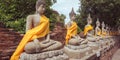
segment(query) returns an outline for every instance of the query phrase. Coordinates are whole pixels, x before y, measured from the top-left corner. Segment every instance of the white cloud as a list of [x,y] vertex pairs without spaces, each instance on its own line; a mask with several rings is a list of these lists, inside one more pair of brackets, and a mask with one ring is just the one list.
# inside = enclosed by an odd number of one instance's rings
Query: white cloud
[[79,10],[80,3],[79,5],[80,1],[78,0],[57,0],[57,4],[56,2],[51,8],[57,11],[58,11],[59,14],[64,14],[66,16],[65,23],[66,25],[67,21],[68,23],[70,19],[69,18],[69,13],[71,10],[73,6],[75,12],[77,13],[78,8]]

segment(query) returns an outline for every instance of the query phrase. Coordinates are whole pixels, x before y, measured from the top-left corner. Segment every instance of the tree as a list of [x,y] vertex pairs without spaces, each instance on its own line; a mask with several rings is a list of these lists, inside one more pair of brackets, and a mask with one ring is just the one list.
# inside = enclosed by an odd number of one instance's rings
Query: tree
[[[34,14],[35,12],[35,5],[37,0],[0,0],[0,22],[2,22],[6,27],[7,28],[12,28],[17,31],[21,33],[25,33],[25,29],[26,17],[30,14]],[[53,13],[52,15],[53,10],[52,12],[52,8],[51,10],[50,7],[53,3],[52,4],[51,0],[46,0],[47,6],[46,7],[46,11],[45,15],[49,18],[50,18],[50,22],[52,22],[57,18],[53,18],[55,17]],[[54,4],[56,1],[57,0],[54,0]]]
[[34,0],[18,0],[20,1],[16,0],[0,0],[0,22],[1,22],[5,25],[6,25],[7,28],[13,28],[13,29],[22,33],[23,33],[23,32],[25,29],[25,24],[26,16],[32,13],[34,13],[35,9],[35,7],[34,9],[36,1]]
[[80,0],[81,4],[81,6],[79,10],[80,14],[79,17],[80,15],[79,19],[80,17],[79,21],[81,18],[84,25],[86,22],[85,22],[87,18],[87,15],[90,13],[92,17],[93,21],[93,23],[94,25],[97,19],[98,17],[101,23],[103,20],[105,23],[110,25],[111,26],[120,25],[120,23],[117,23],[120,18],[120,11],[119,13],[120,7],[119,9],[120,5],[120,0]]

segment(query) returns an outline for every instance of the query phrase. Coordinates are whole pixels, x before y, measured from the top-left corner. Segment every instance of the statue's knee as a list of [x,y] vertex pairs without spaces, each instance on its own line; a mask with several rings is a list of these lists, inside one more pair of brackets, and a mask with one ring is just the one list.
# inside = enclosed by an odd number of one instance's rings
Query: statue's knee
[[26,53],[32,53],[39,52],[40,48],[41,47],[33,42],[29,42],[26,44],[24,49]]
[[57,42],[56,40],[56,46],[61,47],[62,47],[63,44],[61,42]]
[[79,41],[75,39],[70,39],[69,42],[70,45],[78,45],[78,43]]

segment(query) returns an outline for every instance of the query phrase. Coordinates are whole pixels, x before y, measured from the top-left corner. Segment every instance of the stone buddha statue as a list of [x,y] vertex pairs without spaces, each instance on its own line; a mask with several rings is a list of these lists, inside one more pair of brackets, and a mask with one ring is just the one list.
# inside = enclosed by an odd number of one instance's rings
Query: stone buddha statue
[[85,25],[84,32],[84,36],[85,34],[87,41],[88,39],[88,45],[94,50],[92,51],[97,50],[98,50],[99,46],[97,43],[97,40],[95,36],[94,37],[94,32],[92,24],[91,26],[92,22],[92,19],[89,13],[87,20],[87,25]]
[[70,22],[67,23],[67,28],[66,41],[66,46],[64,48],[64,52],[70,57],[68,58],[78,59],[83,57],[86,56],[87,52],[88,54],[92,53],[92,51],[90,47],[88,47],[87,43],[88,41],[84,39],[80,38],[79,34],[78,36],[77,33],[77,27],[78,29],[76,22],[73,21],[75,21],[75,17],[76,15],[73,8],[72,8],[71,12],[69,14],[70,18]]
[[110,34],[111,30],[111,28],[112,27],[108,26],[108,32],[109,36],[111,36],[111,32]]
[[95,32],[95,36],[100,36],[101,34],[100,24],[99,19],[97,19],[96,24]]
[[89,13],[87,20],[87,25],[85,25],[84,30],[84,35],[86,35],[86,38],[91,37],[95,36],[94,35],[94,33],[93,26],[91,25],[92,23],[92,19]]
[[105,25],[102,21],[102,32],[101,29],[98,27],[100,27],[100,23],[98,19],[96,22],[95,34],[98,41],[97,41],[99,44],[101,49],[105,49],[103,47],[107,46],[106,45],[106,43],[105,38],[102,37],[105,35],[102,35],[106,33]]
[[105,24],[106,23],[102,22],[102,36],[106,36],[106,33]]
[[81,40],[82,39],[78,36],[80,35],[77,35],[77,29],[78,27],[76,22],[75,21],[76,18],[75,17],[76,15],[73,8],[72,9],[69,15],[70,16],[70,20],[67,24],[66,26],[67,30],[66,39],[66,45],[69,44],[78,45]]
[[[104,51],[106,49],[110,49],[110,46],[114,44],[114,42],[113,39],[111,39],[108,36],[109,35],[109,28],[108,25],[105,26],[105,23],[104,22],[102,22],[102,41],[103,41],[103,44],[102,45],[103,45],[103,47],[105,47]],[[106,27],[106,28],[105,28]],[[113,42],[113,43],[112,43]]]
[[100,46],[100,48],[102,48],[104,43],[104,42],[101,36],[101,32],[99,19],[97,19],[96,24],[95,33],[95,37]]
[[107,23],[106,26],[106,35],[109,36],[109,27]]
[[118,35],[120,35],[120,25],[118,28]]
[[[45,56],[44,57],[44,59],[43,60],[47,58],[49,58],[49,56],[44,55],[46,54],[48,55],[53,54],[50,56],[54,57],[57,53],[57,55],[60,55],[60,52],[62,56],[63,53],[61,53],[62,51],[63,50],[57,51],[55,51],[61,49],[62,47],[62,43],[59,42],[54,40],[50,39],[49,28],[49,19],[44,15],[45,11],[45,7],[46,3],[45,0],[38,0],[36,3],[36,13],[32,15],[30,15],[27,17],[26,24],[26,33],[21,41],[18,46],[16,50],[13,55],[12,54],[11,60],[19,60],[20,57],[20,60],[31,60],[29,59],[30,57],[31,56],[27,57],[26,56],[30,55],[33,56],[38,53],[41,55]],[[43,58],[42,56],[38,56],[39,57],[31,58],[33,60],[39,59],[40,60]],[[53,50],[56,52],[50,52],[48,51],[53,51]]]
[[[25,50],[27,53],[34,53],[35,51],[34,49],[37,49],[34,47],[35,43],[37,47],[37,43],[40,47],[40,49],[41,50],[37,51],[36,52],[48,51],[57,49],[61,47],[63,45],[61,43],[50,39],[50,37],[49,32],[47,35],[46,33],[46,38],[45,40],[45,36],[38,38],[34,39],[33,42],[29,42],[27,45],[26,43]],[[44,15],[45,7],[46,4],[44,0],[38,0],[36,3],[36,14],[32,15],[29,15],[27,18],[26,31],[27,31],[33,28],[38,26],[40,24],[42,16]],[[33,51],[29,51],[32,49],[33,48]]]

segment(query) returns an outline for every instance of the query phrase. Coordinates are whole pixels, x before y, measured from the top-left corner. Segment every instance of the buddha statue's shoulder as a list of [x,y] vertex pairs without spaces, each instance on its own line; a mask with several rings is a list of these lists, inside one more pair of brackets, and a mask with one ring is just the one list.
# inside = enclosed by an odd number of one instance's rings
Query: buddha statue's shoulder
[[76,25],[78,24],[76,22],[71,22]]
[[85,28],[93,27],[91,25],[85,25]]
[[41,16],[38,14],[30,14],[32,15],[28,15],[27,18],[37,18]]

